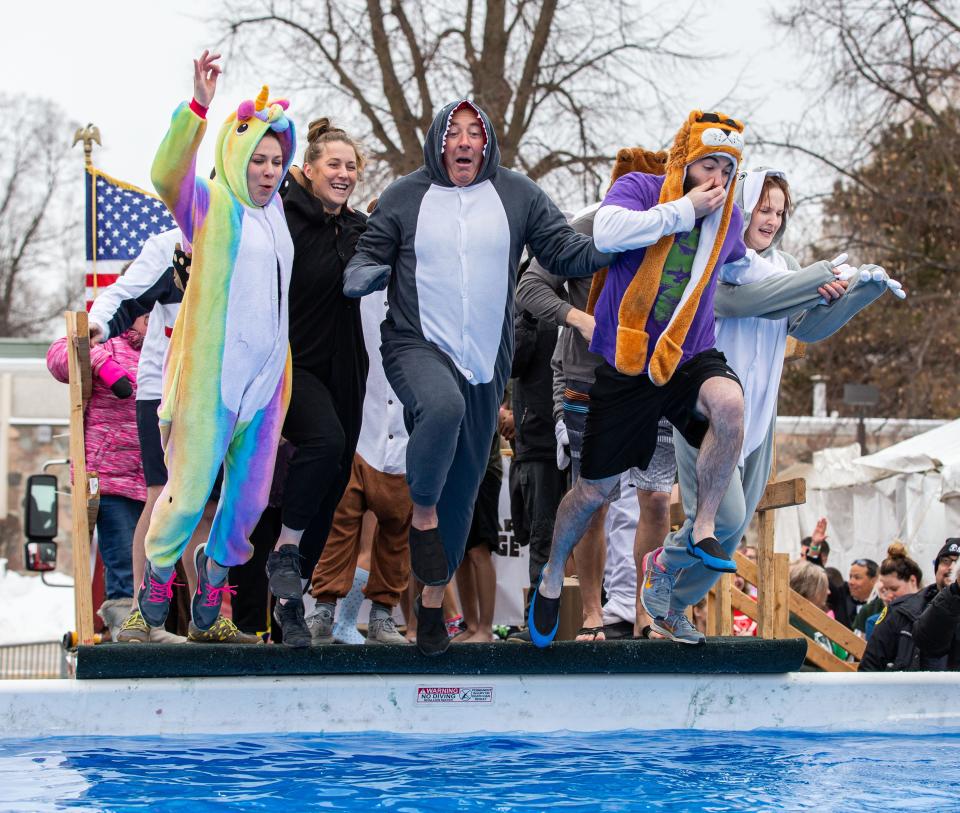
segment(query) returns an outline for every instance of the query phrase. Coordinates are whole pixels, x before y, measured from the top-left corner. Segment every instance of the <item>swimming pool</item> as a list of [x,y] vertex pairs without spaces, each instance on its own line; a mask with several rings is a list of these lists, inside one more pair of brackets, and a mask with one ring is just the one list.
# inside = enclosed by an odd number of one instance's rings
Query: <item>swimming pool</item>
[[792,810],[960,810],[960,734],[925,735],[821,734],[781,732],[700,732],[687,730],[588,734],[442,736],[379,734],[290,735],[121,738],[54,738],[0,741],[0,811],[88,810],[105,811],[308,811],[612,811],[643,810],[699,811]]

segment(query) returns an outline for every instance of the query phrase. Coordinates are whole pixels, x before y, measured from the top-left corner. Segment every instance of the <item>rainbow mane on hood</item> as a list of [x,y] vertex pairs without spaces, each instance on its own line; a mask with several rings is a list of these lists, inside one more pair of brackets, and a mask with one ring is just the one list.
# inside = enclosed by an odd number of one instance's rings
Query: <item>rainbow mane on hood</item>
[[236,196],[247,206],[255,206],[247,190],[246,173],[250,159],[263,137],[270,133],[276,136],[280,142],[283,159],[283,175],[288,171],[293,161],[296,148],[295,130],[293,122],[285,115],[290,103],[285,99],[269,100],[269,87],[264,85],[256,99],[242,101],[236,111],[227,118],[219,131],[215,153],[215,163],[217,180],[227,185]]

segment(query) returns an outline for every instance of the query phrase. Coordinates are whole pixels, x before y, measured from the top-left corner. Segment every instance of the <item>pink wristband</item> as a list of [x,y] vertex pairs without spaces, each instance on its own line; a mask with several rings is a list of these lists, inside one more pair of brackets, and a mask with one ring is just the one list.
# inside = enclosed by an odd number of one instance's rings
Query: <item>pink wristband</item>
[[189,107],[192,111],[201,118],[205,119],[208,109],[208,107],[202,105],[195,98],[190,101]]

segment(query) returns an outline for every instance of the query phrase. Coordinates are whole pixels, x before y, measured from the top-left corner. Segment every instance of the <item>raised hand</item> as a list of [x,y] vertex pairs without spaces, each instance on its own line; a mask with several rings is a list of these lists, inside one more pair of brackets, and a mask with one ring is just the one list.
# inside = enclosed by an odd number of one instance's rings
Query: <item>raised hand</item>
[[215,62],[222,56],[218,53],[213,55],[206,49],[199,59],[194,60],[194,99],[204,107],[209,107],[215,95],[217,80],[223,69]]

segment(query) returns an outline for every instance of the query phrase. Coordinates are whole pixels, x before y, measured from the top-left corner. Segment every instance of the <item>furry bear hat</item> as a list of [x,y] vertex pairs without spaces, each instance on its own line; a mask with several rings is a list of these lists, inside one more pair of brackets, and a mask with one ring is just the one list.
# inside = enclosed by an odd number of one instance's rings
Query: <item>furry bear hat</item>
[[682,346],[700,303],[700,299],[710,282],[726,236],[734,204],[735,178],[743,147],[743,124],[720,113],[694,110],[680,129],[669,152],[659,204],[681,199],[688,165],[707,156],[720,155],[729,158],[733,163],[724,206],[703,219],[700,240],[688,288],[659,338],[647,364],[649,336],[645,328],[659,291],[664,264],[674,243],[675,235],[665,235],[646,249],[643,259],[621,302],[616,344],[616,368],[626,375],[639,375],[647,366],[649,378],[660,387],[669,381],[682,358]]

